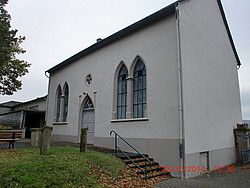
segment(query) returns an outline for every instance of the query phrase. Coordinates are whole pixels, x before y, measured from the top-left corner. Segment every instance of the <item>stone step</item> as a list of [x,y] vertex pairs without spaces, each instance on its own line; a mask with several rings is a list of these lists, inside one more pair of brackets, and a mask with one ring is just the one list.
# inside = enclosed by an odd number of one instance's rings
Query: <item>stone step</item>
[[[139,158],[143,158],[140,154],[130,153],[125,153],[132,159]],[[123,160],[127,159],[129,158],[122,153],[119,153],[117,157],[118,157]],[[146,157],[148,157],[148,154],[142,154]]]
[[[170,174],[169,172],[162,172],[163,169],[160,165],[159,167],[159,163],[155,161],[154,160],[153,158],[149,158],[149,155],[147,154],[142,154],[146,157],[153,163],[152,168],[147,160],[146,165],[146,169],[147,175],[144,174],[138,167],[134,165],[132,161],[125,156],[122,152],[117,151],[116,153],[115,150],[109,148],[105,148],[93,146],[89,146],[88,148],[94,150],[102,152],[107,153],[114,155],[117,154],[117,157],[121,159],[121,160],[138,174],[142,179],[157,178],[157,177],[160,178],[166,179],[172,176]],[[139,154],[127,152],[125,152],[129,157],[143,169],[145,168],[145,158],[144,158]]]
[[159,177],[164,176],[166,176],[166,178],[170,178],[171,176],[169,172],[160,172],[162,173],[152,175],[148,174],[146,175],[148,176],[143,176],[142,179],[146,180],[147,179]]
[[[162,172],[163,167],[159,167],[155,168],[147,169],[145,172],[147,173],[155,171],[159,171]],[[135,172],[138,174],[144,174],[144,172],[140,170],[141,171]]]
[[[146,164],[138,164],[138,166],[142,168],[146,166],[147,167],[151,167],[159,165],[159,163],[154,161],[153,161],[151,165],[148,161]],[[132,162],[131,166],[129,165],[130,168],[139,168],[134,164]],[[143,161],[142,163],[144,163]]]
[[[155,171],[160,171],[161,173],[163,168],[162,167],[158,167],[156,168],[151,168],[146,170],[145,172],[147,173]],[[139,174],[144,174],[144,172],[139,169],[140,170],[135,173]]]
[[[135,159],[134,162],[138,163],[139,162],[144,162],[145,160],[145,158],[137,158],[139,159]],[[126,164],[130,164],[133,163],[131,160],[127,159],[128,160],[123,160]],[[153,158],[147,158],[152,162],[153,160]]]
[[142,168],[147,174],[147,175],[140,169],[126,156],[122,153],[119,152],[117,157],[118,157],[126,164],[131,168],[139,175],[140,175],[142,179],[146,179],[158,177],[166,175],[166,176],[170,176],[170,173],[168,172],[162,172],[163,168],[164,167],[159,166],[159,163],[154,161],[154,159],[152,158],[148,158],[150,156],[147,154],[142,154],[149,159],[152,163],[152,165],[147,161],[145,166],[145,158],[144,158],[139,154],[132,153],[126,152],[126,153],[134,162],[138,164],[138,166]]

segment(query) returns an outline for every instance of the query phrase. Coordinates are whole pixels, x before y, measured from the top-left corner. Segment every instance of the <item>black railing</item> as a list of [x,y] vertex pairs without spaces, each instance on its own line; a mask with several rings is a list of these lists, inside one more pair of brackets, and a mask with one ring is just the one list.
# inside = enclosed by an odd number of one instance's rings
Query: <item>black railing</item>
[[[110,133],[110,136],[113,132],[115,136],[114,146],[115,144],[115,154],[117,158],[118,154],[117,156],[118,151],[119,151],[127,157],[134,165],[144,173],[146,177],[144,178],[147,179],[147,175],[148,171],[147,172],[147,167],[146,163],[149,162],[150,164],[150,168],[152,165],[152,163],[146,156],[136,149],[123,138],[117,133],[116,132],[112,130]],[[143,169],[128,155],[118,146],[118,137],[127,145],[141,157],[145,159],[144,161],[145,163],[145,169]]]

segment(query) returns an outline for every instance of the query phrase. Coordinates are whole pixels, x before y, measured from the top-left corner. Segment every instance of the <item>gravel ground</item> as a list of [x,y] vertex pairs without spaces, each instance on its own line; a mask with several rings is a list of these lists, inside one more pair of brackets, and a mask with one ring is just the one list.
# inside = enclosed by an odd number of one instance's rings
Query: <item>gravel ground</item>
[[[215,171],[210,172],[196,177],[182,180],[183,179],[177,178],[172,178],[168,180],[156,183],[155,186],[157,188],[212,188],[216,187],[223,188],[249,188],[250,186],[250,169],[243,169],[238,165],[236,165],[234,171],[235,172],[226,172],[227,169],[222,169],[222,171],[221,172]],[[21,141],[16,143],[15,144],[15,148],[25,147],[29,147],[31,146],[30,141],[29,139],[25,139]],[[64,145],[70,146],[79,147],[79,144],[69,143],[65,142],[53,142],[52,141],[51,146],[66,146]],[[106,149],[107,148],[98,148],[91,146],[88,147],[91,149],[102,151],[108,153]],[[9,145],[8,143],[0,143],[0,149],[8,149]]]
[[[21,141],[17,142],[14,144],[14,148],[26,147],[30,147],[31,146],[30,141],[30,139],[22,139]],[[1,151],[3,149],[9,149],[9,143],[1,143],[0,141],[0,147]]]

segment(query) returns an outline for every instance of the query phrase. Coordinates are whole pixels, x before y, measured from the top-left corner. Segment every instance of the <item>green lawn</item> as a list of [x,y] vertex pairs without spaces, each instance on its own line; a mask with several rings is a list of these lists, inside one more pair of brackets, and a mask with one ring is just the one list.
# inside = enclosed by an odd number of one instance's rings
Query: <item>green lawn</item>
[[50,147],[50,155],[39,155],[39,149],[33,148],[26,148],[10,150],[0,150],[0,187],[68,187],[123,187],[118,182],[125,182],[130,184],[132,180],[136,182],[141,180],[125,167],[124,163],[113,156],[106,154],[89,150],[85,153],[80,153],[78,148],[62,146],[64,147]]

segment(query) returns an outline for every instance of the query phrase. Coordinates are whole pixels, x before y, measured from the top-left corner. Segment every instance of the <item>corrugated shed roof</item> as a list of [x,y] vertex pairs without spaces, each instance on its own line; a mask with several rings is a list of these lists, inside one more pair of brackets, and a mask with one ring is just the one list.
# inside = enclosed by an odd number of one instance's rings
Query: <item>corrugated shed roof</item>
[[14,101],[8,101],[10,102],[5,102],[0,104],[0,107],[7,107],[11,108],[17,105],[22,104],[22,102]]

